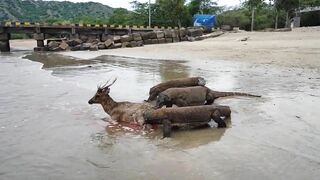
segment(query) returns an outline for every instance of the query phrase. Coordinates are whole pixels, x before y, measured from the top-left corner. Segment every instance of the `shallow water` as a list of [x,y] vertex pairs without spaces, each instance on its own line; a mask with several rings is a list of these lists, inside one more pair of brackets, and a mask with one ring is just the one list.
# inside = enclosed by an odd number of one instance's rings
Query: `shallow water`
[[[318,108],[320,104],[320,69],[280,67],[270,64],[257,64],[216,60],[206,62],[201,60],[183,61],[141,59],[105,56],[89,60],[76,59],[50,53],[46,54],[38,54],[25,51],[0,54],[0,179],[169,179],[318,179],[320,172],[320,125]],[[149,136],[140,133],[124,132],[115,133],[105,129],[107,116],[99,105],[88,105],[87,101],[95,94],[97,84],[102,83],[109,79],[117,77],[118,81],[112,86],[110,95],[117,101],[127,101],[140,102],[147,98],[150,87],[162,81],[188,76],[203,76],[211,88],[222,91],[238,91],[262,95],[262,98],[235,97],[220,99],[218,103],[231,106],[232,116],[227,129],[208,129],[175,131],[171,139],[161,139],[161,133]]]

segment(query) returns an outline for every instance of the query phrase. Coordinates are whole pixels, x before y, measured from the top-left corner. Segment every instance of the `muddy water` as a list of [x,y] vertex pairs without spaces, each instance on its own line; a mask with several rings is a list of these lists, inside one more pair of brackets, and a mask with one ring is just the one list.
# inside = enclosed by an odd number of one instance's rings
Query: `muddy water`
[[[318,179],[320,172],[320,121],[318,121],[320,100],[320,69],[280,67],[269,64],[254,64],[226,61],[176,61],[140,59],[104,56],[88,60],[76,59],[53,54],[34,54],[22,51],[9,54],[0,54],[0,179],[169,179]],[[231,106],[232,116],[227,129],[206,129],[174,132],[172,139],[161,139],[159,133],[152,136],[127,132],[112,132],[106,131],[108,117],[98,105],[88,105],[87,101],[95,93],[96,85],[116,76],[118,80],[111,90],[111,96],[118,101],[125,100],[139,102],[147,98],[149,88],[156,83],[170,79],[189,76],[202,76],[207,79],[209,87],[217,90],[240,91],[262,95],[264,98],[255,98],[237,97],[220,99],[218,103]]]

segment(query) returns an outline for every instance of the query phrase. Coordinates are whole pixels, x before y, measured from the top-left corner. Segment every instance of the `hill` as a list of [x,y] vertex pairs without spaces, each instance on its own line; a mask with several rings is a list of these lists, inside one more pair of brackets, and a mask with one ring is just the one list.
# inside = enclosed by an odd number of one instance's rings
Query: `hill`
[[27,21],[36,22],[45,21],[49,19],[60,19],[67,20],[71,21],[83,17],[90,17],[100,19],[108,19],[113,13],[114,9],[108,6],[104,5],[100,3],[91,2],[81,3],[76,3],[65,1],[61,2],[55,1],[47,1],[37,0],[39,1],[31,0],[0,0],[0,21],[10,20],[13,21]]

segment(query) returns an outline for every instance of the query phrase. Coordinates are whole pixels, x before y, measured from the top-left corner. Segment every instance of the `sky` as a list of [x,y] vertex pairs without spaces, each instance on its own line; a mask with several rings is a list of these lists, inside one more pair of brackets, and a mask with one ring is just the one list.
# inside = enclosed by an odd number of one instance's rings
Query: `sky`
[[[89,2],[89,1],[102,3],[103,4],[116,8],[120,7],[129,9],[131,8],[130,3],[134,0],[68,0],[66,1],[76,2]],[[217,0],[219,6],[234,6],[239,4],[240,2],[240,0]],[[137,0],[140,2],[148,2],[148,0]],[[151,2],[154,2],[156,0],[151,0]],[[58,0],[60,1],[64,1],[66,0]]]

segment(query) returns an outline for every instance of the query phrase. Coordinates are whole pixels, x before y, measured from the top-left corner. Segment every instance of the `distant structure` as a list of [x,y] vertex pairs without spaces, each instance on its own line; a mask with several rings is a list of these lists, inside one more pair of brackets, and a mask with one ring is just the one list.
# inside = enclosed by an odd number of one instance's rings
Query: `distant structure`
[[291,19],[291,28],[298,27],[300,27],[301,23],[301,13],[305,13],[309,12],[320,11],[320,6],[315,6],[317,7],[308,7],[301,9],[297,9],[295,12],[296,16],[295,17]]
[[196,27],[202,27],[207,31],[211,31],[211,30],[214,26],[216,22],[216,17],[215,15],[201,14],[195,14],[193,17],[193,26]]

